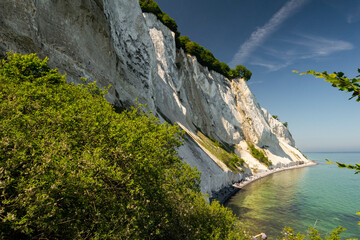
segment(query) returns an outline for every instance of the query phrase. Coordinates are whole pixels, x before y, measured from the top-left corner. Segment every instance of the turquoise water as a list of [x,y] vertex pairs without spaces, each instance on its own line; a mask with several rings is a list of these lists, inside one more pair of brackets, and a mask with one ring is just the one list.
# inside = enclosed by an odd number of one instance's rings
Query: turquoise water
[[360,162],[360,153],[306,153],[307,157],[320,164],[316,166],[308,167],[280,172],[258,180],[240,190],[236,195],[231,198],[227,205],[239,218],[245,228],[249,230],[252,234],[264,232],[269,236],[268,240],[275,239],[279,234],[284,226],[290,226],[296,231],[306,232],[309,226],[315,226],[322,233],[328,233],[334,228],[340,225],[348,230],[341,234],[342,239],[351,238],[360,238],[360,226],[357,224],[360,219],[355,213],[360,211],[360,174],[354,174],[354,171],[349,169],[341,169],[333,164],[326,164],[326,159],[352,164]]

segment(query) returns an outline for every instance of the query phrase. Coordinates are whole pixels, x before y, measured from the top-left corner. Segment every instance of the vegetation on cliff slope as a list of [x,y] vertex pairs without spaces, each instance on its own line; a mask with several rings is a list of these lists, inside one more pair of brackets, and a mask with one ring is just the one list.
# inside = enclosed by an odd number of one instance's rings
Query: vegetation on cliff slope
[[140,6],[143,12],[149,12],[155,14],[158,20],[159,20],[172,31],[175,33],[175,39],[177,48],[181,48],[187,53],[196,57],[199,63],[209,68],[209,70],[213,70],[221,74],[230,79],[238,78],[238,77],[242,78],[249,81],[253,73],[244,66],[240,65],[236,66],[235,69],[231,69],[226,63],[222,62],[215,58],[213,54],[207,49],[195,42],[190,41],[189,36],[180,36],[180,32],[178,31],[176,22],[165,13],[161,10],[157,3],[153,0],[139,0]]
[[253,143],[247,142],[248,146],[249,146],[251,155],[255,158],[259,160],[260,162],[264,164],[268,167],[271,165],[272,165],[272,163],[265,155],[262,151],[257,149]]
[[200,144],[205,147],[208,151],[224,163],[232,172],[237,173],[245,170],[241,169],[239,168],[244,165],[245,161],[241,158],[235,154],[233,150],[231,151],[226,150],[226,147],[221,144],[217,141],[204,135],[204,134],[199,131],[198,130],[197,135],[200,139]]

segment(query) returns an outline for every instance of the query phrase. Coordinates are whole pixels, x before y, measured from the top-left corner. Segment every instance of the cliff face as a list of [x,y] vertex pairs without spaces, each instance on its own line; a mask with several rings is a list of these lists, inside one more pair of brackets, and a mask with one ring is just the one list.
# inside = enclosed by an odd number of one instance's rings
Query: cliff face
[[195,57],[186,54],[175,47],[174,34],[151,14],[142,14],[137,0],[41,1],[29,1],[6,0],[0,2],[0,52],[3,56],[6,51],[13,51],[23,53],[37,52],[41,57],[49,56],[51,66],[56,66],[62,73],[66,73],[69,82],[79,82],[80,76],[85,77],[90,81],[97,81],[99,86],[113,85],[107,97],[108,101],[121,107],[128,107],[136,97],[141,103],[145,103],[160,119],[179,124],[187,133],[184,146],[179,149],[179,155],[187,162],[202,172],[201,181],[202,191],[209,193],[243,177],[244,173],[234,173],[203,144],[199,132],[216,140],[245,160],[246,164],[243,168],[248,175],[254,169],[260,171],[268,169],[250,154],[248,143],[253,144],[267,155],[273,164],[272,168],[296,165],[308,161],[295,147],[295,143],[287,128],[259,105],[243,79],[229,80],[215,71],[210,71],[198,63]]

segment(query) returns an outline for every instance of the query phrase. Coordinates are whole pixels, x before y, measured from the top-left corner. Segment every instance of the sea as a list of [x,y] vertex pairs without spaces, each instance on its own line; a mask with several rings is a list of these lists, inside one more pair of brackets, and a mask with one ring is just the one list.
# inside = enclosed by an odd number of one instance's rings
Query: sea
[[230,199],[226,205],[229,208],[237,215],[242,225],[249,233],[254,235],[263,232],[267,234],[269,240],[275,239],[280,236],[282,231],[285,226],[289,226],[297,232],[307,233],[310,227],[315,227],[324,237],[332,231],[335,227],[341,226],[347,230],[340,235],[342,239],[357,238],[360,240],[360,225],[357,224],[360,220],[360,215],[356,215],[356,212],[360,212],[360,174],[354,174],[354,170],[343,168],[339,168],[334,164],[328,164],[325,159],[335,162],[340,162],[348,164],[360,163],[360,152],[356,153],[304,153],[308,158],[318,163],[318,165],[279,172],[260,179],[246,186]]

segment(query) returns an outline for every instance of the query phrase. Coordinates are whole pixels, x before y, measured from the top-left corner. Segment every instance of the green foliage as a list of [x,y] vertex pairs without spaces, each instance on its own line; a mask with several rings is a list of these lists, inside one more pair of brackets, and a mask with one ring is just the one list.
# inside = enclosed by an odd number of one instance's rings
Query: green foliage
[[277,120],[280,120],[277,115],[273,115],[272,117]]
[[251,76],[252,76],[252,72],[248,70],[245,66],[241,65],[238,65],[234,68],[236,69],[232,71],[233,78],[238,77],[245,79],[246,81],[250,80]]
[[172,31],[175,33],[177,39],[180,35],[180,33],[177,29],[177,25],[174,19],[173,19],[163,12],[162,11],[156,2],[152,0],[139,0],[139,3],[141,8],[143,12],[147,12],[152,13],[156,16],[159,21],[160,21]]
[[[337,162],[335,163],[339,166],[338,167],[342,168],[346,168],[350,169],[355,170],[355,174],[356,174],[360,173],[360,164],[356,163],[355,165],[348,165],[343,163]],[[328,159],[324,159],[328,162],[327,163],[333,164],[334,162],[328,160]]]
[[210,67],[211,70],[213,68],[213,64],[216,60],[216,59],[212,53],[207,49],[206,49],[202,51],[200,56],[199,57],[200,61],[201,59],[201,65],[202,63],[205,67],[206,66]]
[[[352,93],[352,97],[348,99],[356,98],[356,101],[359,102],[360,100],[360,75],[356,76],[356,78],[354,78],[350,79],[345,76],[343,72],[335,72],[332,74],[328,74],[325,70],[323,73],[319,73],[314,71],[307,71],[306,73],[302,73],[299,75],[309,74],[313,75],[317,78],[324,78],[325,81],[332,83],[332,87],[336,87],[341,91],[346,91]],[[294,71],[292,72],[299,73],[298,71]],[[358,69],[358,73],[360,73],[360,69]]]
[[226,63],[222,62],[215,58],[213,54],[207,49],[195,42],[190,41],[189,36],[180,36],[179,39],[179,46],[184,49],[185,52],[196,57],[199,63],[209,68],[209,70],[213,70],[223,75],[228,78],[232,79],[240,77],[246,80],[250,80],[252,73],[247,68],[239,64],[235,69],[231,69]]
[[191,41],[190,40],[188,36],[181,36],[179,37],[179,41],[180,45],[179,46],[183,49],[185,49],[187,43]]
[[182,161],[177,155],[176,149],[182,144],[182,134],[178,127],[167,124],[160,124],[157,118],[145,113],[138,107],[118,114],[104,98],[106,91],[96,87],[95,83],[78,86],[65,83],[65,77],[47,66],[47,59],[42,61],[34,54],[26,55],[8,54],[7,59],[2,61],[0,67],[0,239],[212,239],[225,239],[234,236],[245,239],[244,235],[236,226],[236,218],[230,211],[215,203],[208,205],[199,189],[200,174]]
[[288,127],[288,122],[284,122],[283,125],[286,127]]
[[295,233],[293,229],[289,227],[285,227],[283,230],[282,235],[284,236],[277,238],[280,240],[341,240],[340,234],[347,229],[340,227],[336,228],[329,234],[323,238],[317,229],[313,228],[309,228],[309,233],[305,234],[297,233]]
[[268,158],[269,157],[266,157],[262,151],[257,149],[254,144],[252,144],[249,142],[247,143],[250,149],[250,152],[253,157],[257,159],[262,163],[269,167],[269,166],[273,164],[272,163]]
[[226,147],[214,139],[210,137],[205,136],[204,134],[199,131],[198,132],[197,134],[200,139],[200,144],[204,147],[211,153],[224,163],[230,170],[236,173],[240,171],[242,171],[237,168],[244,165],[245,161],[234,153],[233,151],[231,152],[226,150],[224,150],[228,148]]
[[[186,43],[184,51],[198,58],[199,60],[201,54],[204,50],[204,48],[198,44],[199,43],[189,41],[189,42]],[[200,63],[200,60],[199,61]]]
[[220,67],[221,71],[220,73],[224,75],[226,77],[230,78],[229,71],[230,73],[230,68],[226,63],[222,62],[220,62]]
[[[156,2],[152,0],[139,0],[139,3],[141,8],[143,12],[149,12],[155,14],[157,16],[161,16],[161,18],[163,13],[162,11]],[[161,20],[160,18],[159,20]]]
[[209,68],[209,70],[213,70],[221,74],[230,79],[239,78],[237,77],[244,78],[247,82],[251,77],[252,73],[245,67],[239,64],[235,69],[231,69],[227,64],[216,59],[212,53],[207,49],[195,42],[190,41],[189,36],[180,36],[180,33],[177,29],[177,25],[174,19],[170,18],[167,14],[163,12],[155,1],[151,0],[139,0],[140,6],[143,12],[147,12],[155,14],[158,20],[159,20],[172,31],[175,33],[175,40],[177,48],[182,48],[187,53],[196,57],[199,63]]
[[177,25],[174,19],[170,18],[165,12],[162,17],[162,21],[164,24],[166,26],[171,30],[175,32],[176,30],[177,32]]
[[[239,157],[234,153],[223,154],[222,157],[222,159],[226,159],[225,162],[226,164],[231,170],[236,169],[240,166],[243,166],[245,162],[242,158]],[[240,171],[242,172],[245,170],[241,169]]]

